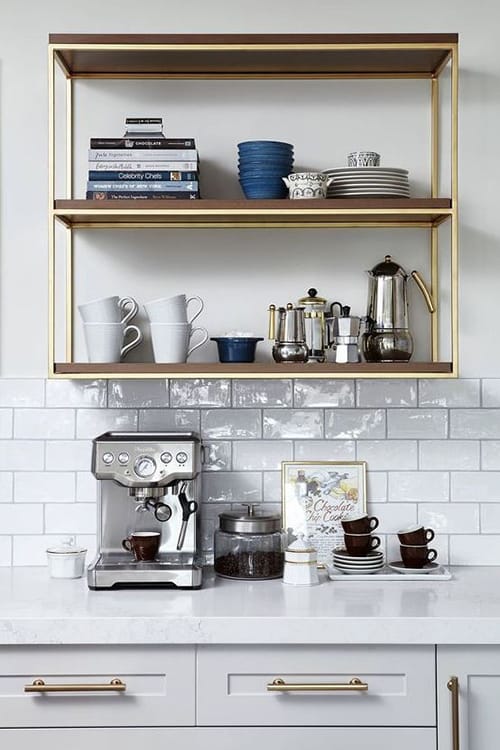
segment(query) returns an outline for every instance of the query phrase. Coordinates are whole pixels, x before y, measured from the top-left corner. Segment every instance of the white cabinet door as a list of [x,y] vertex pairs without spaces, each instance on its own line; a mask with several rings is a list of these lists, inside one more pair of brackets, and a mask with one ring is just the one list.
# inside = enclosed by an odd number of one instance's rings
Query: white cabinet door
[[254,750],[258,748],[265,750],[302,750],[309,747],[329,749],[340,748],[351,750],[436,750],[435,730],[428,728],[405,729],[369,728],[362,729],[330,728],[222,728],[187,728],[167,729],[141,728],[119,729],[74,729],[0,730],[0,746],[12,750],[26,750],[31,747],[40,750],[57,750],[68,747],[72,750],[109,750],[114,747],[123,750],[137,750],[141,748],[157,748],[161,750],[194,750],[199,747],[205,750]]
[[[380,726],[436,726],[435,696],[435,646],[273,646],[218,646],[202,645],[197,650],[197,726],[350,726],[355,727]],[[290,690],[267,688],[277,679],[282,680]],[[362,690],[348,685],[356,677],[368,688]],[[325,683],[341,689],[324,691]]]
[[[58,727],[182,726],[195,724],[195,651],[193,646],[62,646],[4,646],[0,647],[0,736],[3,728]],[[63,685],[63,692],[27,693],[24,688],[41,679],[48,686]],[[107,685],[115,678],[126,684],[125,692],[99,690],[100,686]],[[86,693],[80,689],[90,684],[97,687]],[[5,747],[0,738],[0,748]],[[73,692],[75,684],[79,689]]]
[[[500,646],[438,646],[438,726],[439,750],[494,750],[500,746]],[[453,724],[456,713],[453,709],[453,695],[446,685],[452,676],[458,679],[458,700],[455,706],[458,711],[458,725],[455,730],[458,734],[459,745],[453,743]]]

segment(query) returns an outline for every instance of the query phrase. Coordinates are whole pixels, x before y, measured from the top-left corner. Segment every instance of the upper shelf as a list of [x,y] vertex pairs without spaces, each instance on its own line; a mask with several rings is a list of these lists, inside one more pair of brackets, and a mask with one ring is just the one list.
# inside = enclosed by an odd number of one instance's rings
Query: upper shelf
[[428,227],[445,221],[452,213],[450,199],[374,199],[280,200],[152,200],[144,201],[128,200],[56,200],[54,214],[64,225],[76,227],[131,227],[135,226],[166,227],[235,227],[301,227],[359,226],[364,227],[393,226],[419,226]]
[[443,68],[458,41],[458,34],[236,34],[192,35],[144,34],[49,34],[49,42],[67,74],[72,77],[145,77],[256,78],[405,77],[425,78],[437,75]]

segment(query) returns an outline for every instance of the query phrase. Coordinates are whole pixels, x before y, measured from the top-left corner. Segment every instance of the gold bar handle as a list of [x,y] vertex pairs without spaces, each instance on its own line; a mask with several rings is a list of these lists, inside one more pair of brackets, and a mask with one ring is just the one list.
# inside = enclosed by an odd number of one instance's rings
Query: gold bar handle
[[459,714],[459,682],[458,677],[452,676],[447,683],[447,689],[451,692],[452,728],[452,750],[460,750],[460,737]]
[[276,307],[273,303],[269,307],[269,319],[268,340],[275,340],[275,317]]
[[128,686],[118,678],[114,678],[108,683],[60,684],[46,684],[43,679],[35,679],[32,684],[24,686],[24,693],[51,693],[74,692],[125,692]]
[[364,682],[358,677],[354,677],[347,683],[287,683],[281,678],[275,678],[272,682],[267,684],[267,691],[272,692],[337,692],[346,691],[351,692],[368,691],[368,684]]

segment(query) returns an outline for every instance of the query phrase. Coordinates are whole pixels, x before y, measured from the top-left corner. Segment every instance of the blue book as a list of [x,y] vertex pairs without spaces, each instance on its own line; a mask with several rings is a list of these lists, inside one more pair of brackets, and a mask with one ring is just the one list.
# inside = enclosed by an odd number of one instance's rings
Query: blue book
[[198,180],[198,173],[195,171],[136,171],[103,171],[89,170],[89,181],[111,182],[120,181],[128,181],[132,182],[147,181],[174,181],[178,182],[187,181],[194,181]]
[[165,200],[186,199],[191,200],[199,198],[199,192],[179,191],[162,192],[156,191],[151,191],[137,192],[122,190],[124,191],[87,191],[85,199],[100,200]]

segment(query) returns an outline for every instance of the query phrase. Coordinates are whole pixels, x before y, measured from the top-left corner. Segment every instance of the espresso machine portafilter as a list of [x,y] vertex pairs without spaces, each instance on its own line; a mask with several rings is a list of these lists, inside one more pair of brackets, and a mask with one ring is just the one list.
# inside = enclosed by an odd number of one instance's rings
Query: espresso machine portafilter
[[[105,589],[121,587],[154,587],[200,588],[202,574],[198,546],[199,487],[201,467],[201,446],[199,437],[192,433],[147,433],[107,432],[93,440],[92,471],[99,482],[97,551],[95,559],[88,569],[88,584],[91,589]],[[122,543],[133,532],[147,532],[160,533],[159,551],[154,560],[137,562],[131,553],[124,551]]]

